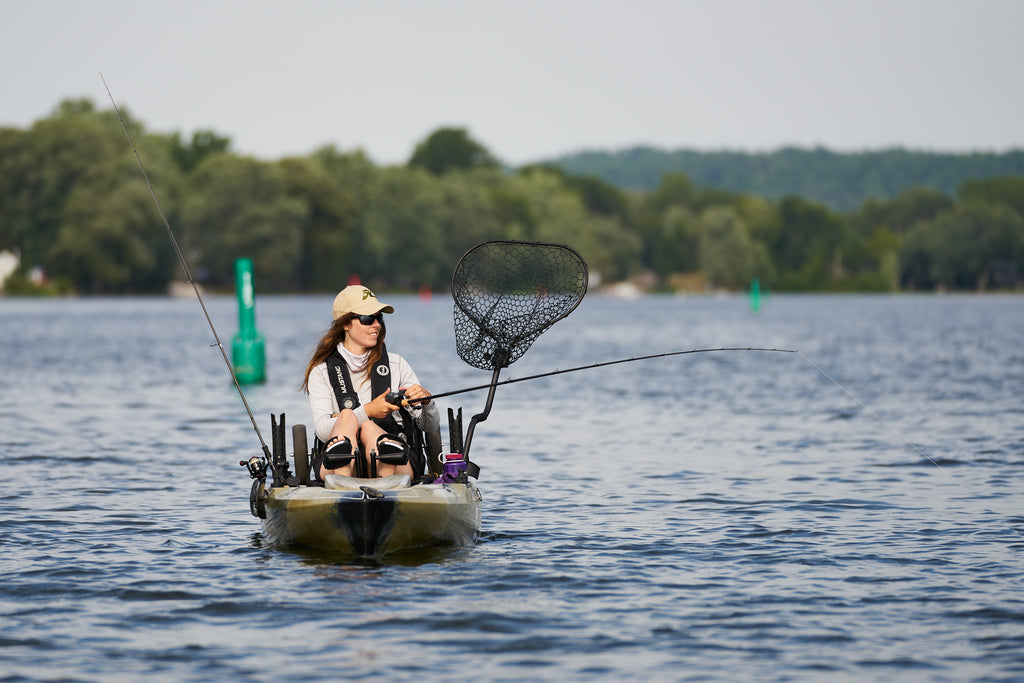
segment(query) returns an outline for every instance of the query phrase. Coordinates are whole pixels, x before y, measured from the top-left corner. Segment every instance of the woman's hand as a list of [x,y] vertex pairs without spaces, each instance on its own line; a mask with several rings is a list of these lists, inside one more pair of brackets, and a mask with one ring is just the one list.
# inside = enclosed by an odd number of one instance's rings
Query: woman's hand
[[399,409],[397,406],[387,403],[385,399],[389,391],[385,391],[373,399],[370,403],[365,406],[365,410],[367,417],[374,419],[384,418],[392,412]]
[[429,405],[431,393],[420,385],[416,384],[407,387],[399,388],[405,394],[407,401],[414,401],[417,399],[428,399],[416,402],[415,405],[419,405],[424,406]]

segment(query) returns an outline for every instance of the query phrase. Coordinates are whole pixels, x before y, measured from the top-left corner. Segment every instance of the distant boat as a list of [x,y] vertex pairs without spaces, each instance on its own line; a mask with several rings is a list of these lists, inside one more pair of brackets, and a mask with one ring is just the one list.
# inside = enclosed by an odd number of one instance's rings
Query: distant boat
[[626,299],[635,299],[640,297],[643,293],[641,289],[635,285],[629,282],[621,282],[610,285],[602,290],[604,294],[615,298]]

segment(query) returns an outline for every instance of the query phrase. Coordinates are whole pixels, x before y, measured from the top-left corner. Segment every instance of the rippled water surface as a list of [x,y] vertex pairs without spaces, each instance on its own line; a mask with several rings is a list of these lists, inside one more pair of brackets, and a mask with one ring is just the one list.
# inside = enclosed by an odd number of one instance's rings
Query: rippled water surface
[[[484,498],[484,536],[473,547],[400,556],[383,563],[356,563],[328,554],[269,548],[248,508],[249,479],[237,461],[259,451],[259,443],[196,302],[188,299],[0,300],[0,422],[3,450],[0,508],[0,680],[663,680],[995,681],[1024,679],[1024,297],[773,296],[757,314],[739,297],[609,299],[591,295],[508,370],[510,377],[672,350],[729,346],[775,346],[800,353],[717,352],[622,364],[504,386],[472,443]],[[257,301],[257,325],[267,338],[268,382],[245,392],[267,441],[271,414],[286,413],[287,424],[309,423],[308,406],[298,387],[311,347],[329,321],[330,297],[263,297]],[[398,308],[388,327],[389,347],[409,358],[424,385],[437,392],[483,383],[490,375],[463,365],[454,352],[450,300],[381,295]],[[228,351],[237,326],[234,298],[208,297],[207,304]],[[483,407],[479,392],[439,401],[471,414]]]

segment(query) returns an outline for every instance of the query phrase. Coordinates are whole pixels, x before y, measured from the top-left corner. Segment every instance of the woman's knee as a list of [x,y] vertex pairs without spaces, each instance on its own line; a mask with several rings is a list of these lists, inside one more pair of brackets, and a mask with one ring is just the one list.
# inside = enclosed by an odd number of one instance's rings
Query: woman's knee
[[377,439],[380,434],[384,433],[380,427],[371,421],[368,420],[359,426],[357,441],[362,445],[364,452],[368,455],[372,451]]
[[333,431],[337,432],[342,429],[358,428],[358,421],[353,410],[349,409],[345,409],[338,413],[335,419]]

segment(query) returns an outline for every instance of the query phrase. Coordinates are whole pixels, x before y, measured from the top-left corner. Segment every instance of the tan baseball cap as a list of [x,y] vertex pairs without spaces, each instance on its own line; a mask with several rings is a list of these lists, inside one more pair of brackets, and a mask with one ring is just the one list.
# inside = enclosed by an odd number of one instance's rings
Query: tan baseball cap
[[350,285],[341,291],[334,299],[332,310],[333,319],[336,320],[347,313],[352,313],[356,315],[372,315],[382,311],[389,314],[394,312],[393,307],[378,301],[372,291],[362,285]]

